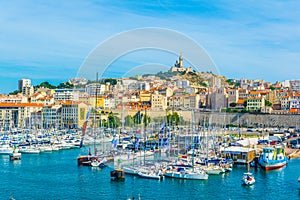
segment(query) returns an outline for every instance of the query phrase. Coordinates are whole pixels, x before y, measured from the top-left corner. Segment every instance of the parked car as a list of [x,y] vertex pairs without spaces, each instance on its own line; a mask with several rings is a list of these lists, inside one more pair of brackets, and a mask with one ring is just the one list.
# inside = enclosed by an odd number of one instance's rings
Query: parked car
[[269,142],[268,140],[258,140],[258,144],[262,145],[266,145],[270,143]]
[[291,146],[293,147],[292,148],[300,149],[300,144],[295,144]]

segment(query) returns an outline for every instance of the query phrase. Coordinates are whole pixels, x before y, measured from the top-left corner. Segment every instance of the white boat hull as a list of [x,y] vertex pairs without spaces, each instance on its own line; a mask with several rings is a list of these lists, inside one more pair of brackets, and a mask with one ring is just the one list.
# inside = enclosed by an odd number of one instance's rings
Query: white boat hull
[[139,177],[143,178],[152,179],[156,179],[160,180],[163,176],[162,176],[159,174],[153,174],[151,173],[149,174],[141,172],[138,172]]
[[208,175],[204,173],[190,172],[186,173],[178,172],[168,172],[164,174],[167,177],[182,179],[200,180],[206,180],[208,179]]

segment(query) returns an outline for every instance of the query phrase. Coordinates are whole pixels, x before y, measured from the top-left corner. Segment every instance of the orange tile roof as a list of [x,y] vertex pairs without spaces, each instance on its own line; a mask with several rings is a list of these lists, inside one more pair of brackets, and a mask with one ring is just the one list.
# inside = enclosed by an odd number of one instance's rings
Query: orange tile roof
[[260,100],[264,97],[248,97],[248,100]]
[[4,102],[6,103],[0,103],[0,107],[43,107],[43,104],[35,103],[8,103]]
[[244,104],[245,100],[241,99],[240,98],[237,102],[237,104]]
[[283,99],[288,98],[290,97],[288,96],[282,96],[281,98]]
[[295,108],[291,108],[289,111],[289,112],[294,113],[300,112],[300,110]]

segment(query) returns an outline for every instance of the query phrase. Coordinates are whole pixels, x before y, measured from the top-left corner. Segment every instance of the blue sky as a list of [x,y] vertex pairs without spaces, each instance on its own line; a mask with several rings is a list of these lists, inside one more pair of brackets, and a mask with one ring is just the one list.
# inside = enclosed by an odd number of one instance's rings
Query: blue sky
[[[84,0],[80,1],[58,0],[47,1],[41,0],[26,0],[10,1],[0,0],[0,77],[0,93],[5,93],[17,89],[17,80],[23,78],[31,78],[34,85],[46,80],[53,84],[57,84],[77,75],[79,68],[88,54],[100,43],[116,34],[133,29],[147,27],[159,27],[175,30],[184,34],[193,39],[205,49],[214,61],[221,74],[231,78],[263,79],[273,82],[288,79],[299,79],[300,75],[299,65],[300,61],[300,17],[300,1],[277,1],[273,0],[253,1],[216,1],[179,0],[161,1],[152,0],[144,1],[121,0],[100,1]],[[147,52],[143,51],[124,56],[112,63],[111,67],[106,76],[122,76],[120,68],[133,67],[144,65],[149,67],[148,63],[159,63],[165,66],[171,66],[178,57],[157,51]]]

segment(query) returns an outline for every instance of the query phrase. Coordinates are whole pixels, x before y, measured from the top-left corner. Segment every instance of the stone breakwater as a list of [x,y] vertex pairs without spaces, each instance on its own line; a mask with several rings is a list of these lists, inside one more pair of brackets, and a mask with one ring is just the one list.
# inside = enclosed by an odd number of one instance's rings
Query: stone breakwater
[[[254,127],[262,127],[260,128],[269,127],[282,127],[286,128],[293,127],[300,129],[300,115],[284,115],[262,114],[236,113],[235,113],[201,112],[197,111],[193,113],[192,111],[176,111],[182,116],[185,121],[188,121],[203,124],[205,120],[206,125],[209,122],[214,125],[234,124],[236,127],[239,123],[241,126]],[[166,111],[155,111],[147,110],[147,115],[149,115],[153,118],[159,118],[163,119],[166,115]],[[138,112],[136,111],[125,110],[124,113],[125,117],[129,115],[133,116]],[[120,119],[122,115],[122,110],[114,110],[114,113],[118,113]]]
[[210,119],[212,124],[231,124],[236,125],[240,124],[241,126],[254,127],[262,127],[260,128],[269,127],[282,127],[287,128],[291,127],[300,128],[300,115],[282,115],[260,114],[238,113],[195,113],[195,120],[199,121],[206,119]]

